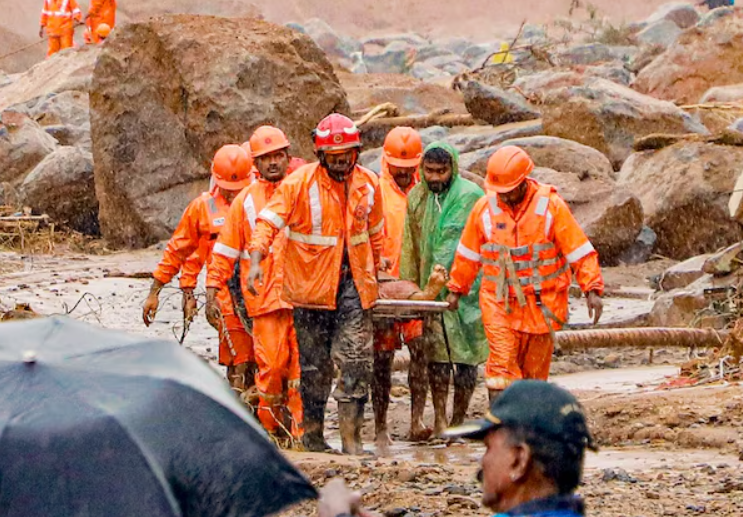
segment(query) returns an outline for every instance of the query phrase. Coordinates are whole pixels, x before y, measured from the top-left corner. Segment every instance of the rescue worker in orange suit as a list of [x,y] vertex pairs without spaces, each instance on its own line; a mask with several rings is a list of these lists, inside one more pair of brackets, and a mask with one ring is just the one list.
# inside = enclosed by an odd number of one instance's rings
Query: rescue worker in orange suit
[[[117,2],[114,0],[91,0],[88,12],[85,19],[86,24],[89,28],[91,37],[93,43],[99,43],[107,38],[111,30],[115,27]],[[98,28],[102,25],[106,25],[108,29],[103,38]]]
[[343,453],[358,454],[363,452],[361,437],[364,409],[372,376],[373,348],[373,330],[370,310],[378,297],[377,273],[381,264],[384,224],[381,194],[377,174],[357,165],[361,143],[359,130],[351,120],[339,114],[332,114],[321,121],[314,132],[314,147],[320,162],[303,166],[286,178],[259,215],[250,246],[251,267],[247,287],[254,291],[264,280],[262,261],[277,235],[286,228],[288,233],[284,256],[283,298],[294,307],[294,322],[300,350],[301,391],[304,414],[304,448],[310,451],[321,451],[329,448],[324,439],[324,412],[333,382],[333,362],[339,367],[340,377],[333,394],[337,402]]
[[264,284],[258,288],[258,294],[254,295],[245,289],[249,266],[248,246],[257,222],[257,214],[262,210],[288,173],[290,160],[288,139],[279,128],[263,126],[255,130],[250,139],[253,160],[259,174],[258,179],[235,198],[228,213],[226,222],[218,238],[207,271],[207,317],[217,318],[216,296],[231,277],[236,261],[240,261],[241,285],[248,313],[251,318],[255,357],[258,369],[255,379],[260,398],[257,414],[264,428],[272,435],[277,436],[284,421],[283,410],[288,408],[291,418],[291,433],[294,438],[302,440],[302,405],[299,391],[300,381],[299,354],[293,322],[292,306],[281,299],[282,287],[282,263],[286,237],[283,233],[278,236],[263,261],[265,276]]
[[[411,424],[409,436],[411,441],[427,440],[432,432],[423,425],[423,416],[427,394],[428,383],[425,352],[419,339],[422,334],[422,322],[418,320],[404,323],[383,321],[375,322],[374,361],[374,381],[372,385],[372,395],[375,417],[375,433],[378,448],[388,446],[391,440],[387,431],[387,414],[390,398],[392,368],[395,350],[401,348],[403,343],[408,345],[411,357],[408,377],[411,396]],[[399,278],[401,254],[408,193],[419,181],[418,172],[423,151],[422,139],[416,130],[408,127],[397,127],[389,132],[384,143],[381,164],[380,186],[382,195],[385,221],[383,257],[387,262],[387,273],[395,278]]]
[[450,275],[448,302],[451,308],[457,307],[460,296],[468,293],[481,267],[484,273],[480,294],[483,321],[490,350],[485,372],[486,384],[492,399],[517,379],[547,379],[554,345],[554,332],[563,326],[568,316],[568,292],[573,272],[580,287],[586,295],[589,314],[597,324],[603,310],[602,295],[604,287],[597,253],[564,201],[553,187],[528,178],[535,165],[525,151],[515,146],[505,146],[490,157],[487,168],[487,186],[489,194],[475,205],[465,226]]
[[[216,187],[197,198],[188,205],[181,220],[165,250],[163,258],[154,272],[152,286],[143,308],[143,320],[148,327],[153,321],[159,305],[159,293],[184,266],[191,271],[196,270],[191,286],[184,279],[183,299],[184,315],[187,320],[193,317],[196,305],[193,290],[195,286],[195,277],[208,260],[219,233],[224,224],[231,202],[248,183],[253,160],[239,145],[226,145],[216,152],[212,165],[212,176]],[[219,363],[227,367],[227,377],[234,388],[245,389],[247,371],[254,360],[252,340],[235,313],[229,291],[226,287],[218,293],[221,319],[209,322],[219,330]],[[193,254],[199,257],[197,267],[192,266]]]
[[82,13],[76,0],[45,0],[40,20],[39,38],[43,38],[45,30],[48,38],[48,50],[47,57],[51,56],[57,52],[64,49],[73,47],[74,43],[74,33],[75,21],[81,22],[82,18]]

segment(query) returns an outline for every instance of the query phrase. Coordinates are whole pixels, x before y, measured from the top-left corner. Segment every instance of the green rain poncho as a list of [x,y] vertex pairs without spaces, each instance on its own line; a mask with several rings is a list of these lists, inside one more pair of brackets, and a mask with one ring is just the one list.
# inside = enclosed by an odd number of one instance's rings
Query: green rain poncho
[[[426,284],[434,265],[440,264],[450,271],[464,227],[474,205],[485,194],[480,187],[460,176],[458,167],[459,153],[451,146],[445,143],[432,143],[425,149],[440,148],[452,155],[453,175],[449,189],[438,196],[430,191],[425,181],[421,166],[421,183],[414,187],[409,194],[401,261],[401,278],[412,281],[422,288]],[[469,295],[460,299],[459,309],[455,312],[447,311],[443,316],[446,336],[441,331],[441,326],[429,320],[426,326],[426,337],[431,344],[431,361],[441,363],[459,363],[471,365],[481,364],[487,359],[488,346],[483,327],[479,302],[480,277],[478,277]],[[439,296],[439,300],[444,300],[449,293],[445,288]]]

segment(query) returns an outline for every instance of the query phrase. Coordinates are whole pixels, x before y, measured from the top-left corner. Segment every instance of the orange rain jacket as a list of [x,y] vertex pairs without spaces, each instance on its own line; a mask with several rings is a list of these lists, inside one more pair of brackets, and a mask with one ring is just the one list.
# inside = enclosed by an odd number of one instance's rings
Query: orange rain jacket
[[82,13],[76,0],[45,0],[40,20],[40,26],[45,27],[48,36],[53,37],[58,37],[74,32],[74,24],[73,20],[81,21],[82,17]]
[[[198,275],[204,264],[208,262],[212,252],[212,248],[225,222],[230,206],[226,199],[216,193],[205,192],[189,204],[166,248],[161,261],[152,276],[164,284],[169,283],[176,274],[181,271],[180,287],[185,288],[196,288]],[[235,316],[232,301],[226,286],[217,293],[220,309],[230,330],[242,328]]]
[[90,37],[92,41],[98,43],[100,39],[97,34],[96,30],[99,25],[105,23],[112,29],[115,27],[116,13],[117,4],[115,0],[91,0],[88,13],[88,26],[90,30]]
[[247,249],[257,223],[258,214],[263,207],[267,205],[269,200],[279,186],[275,183],[260,178],[241,192],[235,199],[227,215],[226,221],[214,247],[212,257],[207,269],[206,287],[221,289],[232,276],[236,259],[240,261],[240,281],[248,312],[251,317],[259,316],[281,309],[292,309],[291,305],[281,299],[283,278],[282,261],[275,258],[281,257],[285,247],[286,237],[284,233],[278,235],[263,261],[264,274],[263,287],[258,286],[258,296],[251,294],[247,289],[247,281],[250,265],[250,258]]
[[283,298],[294,306],[316,309],[335,310],[344,252],[347,250],[352,275],[364,309],[371,309],[378,296],[377,273],[382,253],[384,221],[381,194],[377,174],[357,165],[348,180],[342,183],[333,180],[319,163],[304,165],[285,179],[265,208],[259,214],[249,251],[260,251],[265,257],[278,232],[288,227],[288,239],[285,247]]
[[547,322],[557,331],[568,318],[568,294],[572,269],[583,292],[596,291],[602,295],[604,285],[598,260],[598,255],[566,204],[553,187],[528,179],[528,191],[516,214],[493,193],[479,200],[467,221],[455,258],[448,287],[451,292],[467,294],[481,266],[484,274],[480,294],[481,305],[493,309],[482,313],[485,325],[501,326],[525,333],[543,334],[550,332]]
[[384,210],[385,223],[384,227],[385,235],[384,239],[383,256],[391,261],[391,267],[387,273],[399,279],[400,262],[405,220],[407,210],[407,195],[418,182],[418,175],[416,174],[410,185],[404,192],[398,185],[389,170],[386,160],[382,157],[381,166],[380,185]]

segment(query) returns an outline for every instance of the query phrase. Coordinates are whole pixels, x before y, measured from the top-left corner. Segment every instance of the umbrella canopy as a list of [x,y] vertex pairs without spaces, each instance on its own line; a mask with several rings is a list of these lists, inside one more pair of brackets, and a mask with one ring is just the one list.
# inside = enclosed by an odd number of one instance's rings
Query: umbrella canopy
[[0,514],[6,517],[37,516],[92,517],[259,516],[273,513],[304,499],[316,497],[315,489],[281,454],[219,376],[208,364],[173,342],[105,330],[62,317],[55,317],[0,324]]

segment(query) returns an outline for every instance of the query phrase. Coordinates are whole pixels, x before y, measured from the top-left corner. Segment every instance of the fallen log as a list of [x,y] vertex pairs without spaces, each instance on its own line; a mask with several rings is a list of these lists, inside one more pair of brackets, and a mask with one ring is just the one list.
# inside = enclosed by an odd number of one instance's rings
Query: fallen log
[[578,349],[599,348],[635,347],[640,348],[659,348],[676,347],[685,348],[722,346],[728,334],[727,332],[708,329],[674,328],[626,328],[561,331],[556,333],[558,345],[562,351],[569,351]]
[[436,112],[428,115],[414,115],[394,117],[385,117],[372,119],[359,128],[361,132],[363,143],[368,148],[373,148],[382,146],[387,133],[394,128],[400,126],[406,126],[418,129],[422,129],[435,126],[454,127],[461,126],[488,125],[475,119],[469,114],[457,114]]

